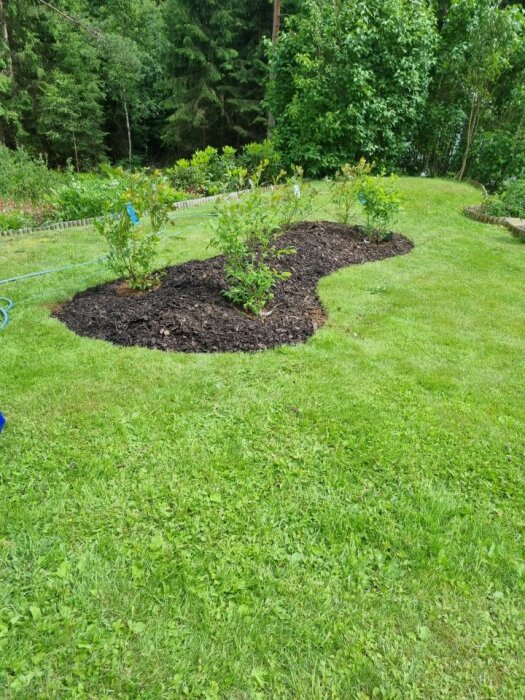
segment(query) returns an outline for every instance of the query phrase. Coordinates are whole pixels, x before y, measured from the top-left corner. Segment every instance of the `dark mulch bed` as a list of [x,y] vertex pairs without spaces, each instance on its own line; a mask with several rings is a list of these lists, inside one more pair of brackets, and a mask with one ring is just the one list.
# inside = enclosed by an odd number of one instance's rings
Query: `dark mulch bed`
[[412,249],[413,244],[401,235],[394,234],[392,240],[376,244],[365,241],[362,230],[329,222],[301,222],[279,238],[279,246],[296,248],[297,254],[285,256],[277,261],[276,266],[293,274],[290,278],[277,284],[274,301],[266,308],[267,315],[255,317],[234,306],[221,293],[224,283],[222,256],[202,261],[194,261],[168,268],[162,284],[158,289],[142,294],[122,295],[122,282],[118,281],[92,288],[80,293],[53,313],[79,335],[106,340],[124,346],[138,345],[168,351],[196,352],[251,351],[304,342],[324,323],[325,313],[316,293],[317,282],[323,277],[343,267],[405,254]]

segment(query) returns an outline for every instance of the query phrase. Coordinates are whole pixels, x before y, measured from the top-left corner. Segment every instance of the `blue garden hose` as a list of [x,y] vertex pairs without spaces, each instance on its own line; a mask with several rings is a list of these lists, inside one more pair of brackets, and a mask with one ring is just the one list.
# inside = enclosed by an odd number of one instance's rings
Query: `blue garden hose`
[[[54,273],[70,270],[75,268],[93,264],[103,261],[107,256],[103,256],[92,260],[51,269],[41,270],[1,280],[0,285],[10,283]],[[0,331],[6,328],[10,320],[9,314],[15,303],[10,299],[6,297],[0,297]],[[217,215],[210,212],[210,214],[185,214],[178,218],[212,217]],[[171,234],[162,238],[167,239],[178,236],[178,234]]]
[[14,307],[14,302],[10,299],[6,297],[0,297],[0,330],[3,330],[8,324],[10,319],[9,314],[10,310]]

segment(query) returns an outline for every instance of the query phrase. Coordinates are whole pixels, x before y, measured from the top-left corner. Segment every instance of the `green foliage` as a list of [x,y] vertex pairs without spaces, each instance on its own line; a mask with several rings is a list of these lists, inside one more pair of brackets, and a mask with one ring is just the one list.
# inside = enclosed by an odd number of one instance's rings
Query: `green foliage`
[[254,142],[245,145],[240,156],[240,164],[250,172],[255,172],[264,163],[265,165],[262,174],[262,180],[266,182],[271,182],[279,178],[283,166],[282,155],[277,149],[274,141],[270,139],[266,139],[262,142]]
[[21,202],[37,202],[42,200],[54,184],[58,184],[62,179],[60,174],[49,169],[42,157],[33,158],[22,148],[12,150],[0,145],[0,198],[12,199]]
[[[227,298],[251,312],[258,315],[273,297],[273,290],[277,281],[288,278],[290,273],[278,271],[273,265],[276,258],[294,251],[287,249],[277,249],[276,242],[281,230],[282,213],[279,204],[280,200],[276,191],[265,194],[260,185],[260,181],[263,165],[249,181],[250,189],[248,193],[238,197],[233,196],[221,198],[216,206],[218,218],[212,243],[220,248],[226,259],[225,266],[225,275],[228,288],[223,292]],[[239,184],[244,187],[244,181]]]
[[[401,178],[399,184],[407,196],[402,229],[417,246],[408,256],[349,268],[321,281],[319,292],[330,321],[306,345],[264,352],[196,355],[121,348],[76,335],[49,317],[49,307],[107,279],[105,269],[91,265],[1,288],[16,301],[11,324],[1,336],[0,407],[9,420],[0,440],[1,505],[0,510],[0,697],[4,700],[459,700],[519,700],[525,698],[523,607],[524,442],[525,424],[524,253],[496,228],[467,219],[460,212],[481,197],[471,186],[438,179]],[[63,236],[21,237],[11,244],[0,238],[0,267],[7,277],[32,271],[37,258],[50,269],[104,254],[105,242],[90,229],[76,227]],[[163,241],[160,263],[205,258],[209,236],[199,218],[184,224],[184,252],[176,238]],[[330,218],[326,192],[321,183],[319,218]]]
[[309,175],[321,175],[332,172],[347,162],[355,162],[363,155],[382,163],[398,163],[407,151],[411,135],[425,101],[436,40],[434,17],[425,2],[402,0],[377,0],[334,2],[327,0],[306,0],[301,13],[286,24],[278,46],[271,56],[272,79],[268,90],[268,102],[276,121],[275,140],[287,163],[301,163]]
[[168,41],[165,85],[166,93],[165,105],[167,116],[162,136],[165,143],[187,153],[209,142],[221,146],[234,140],[253,138],[260,135],[264,129],[262,97],[266,69],[261,45],[263,36],[271,31],[271,7],[267,0],[254,0],[248,4],[243,0],[209,0],[196,2],[192,0],[165,0],[164,12]]
[[12,229],[14,230],[32,226],[34,222],[33,218],[18,210],[13,210],[9,211],[0,211],[0,231],[4,231]]
[[267,140],[260,144],[248,144],[239,154],[233,147],[225,146],[220,150],[209,146],[202,150],[197,150],[190,159],[179,159],[174,166],[166,171],[171,183],[175,188],[199,195],[213,195],[237,190],[244,171],[255,174],[257,172],[261,184],[266,184],[279,177],[281,170],[280,164],[281,160],[280,155],[271,141]]
[[89,168],[100,161],[104,153],[103,109],[102,102],[104,96],[102,82],[99,75],[100,59],[95,45],[68,25],[59,25],[54,30],[55,41],[52,52],[52,62],[55,67],[45,75],[39,85],[39,96],[35,108],[39,116],[37,129],[52,163],[62,164],[71,158],[77,170]]
[[344,224],[348,225],[352,217],[356,213],[359,202],[358,198],[365,179],[372,172],[372,166],[363,157],[356,166],[351,166],[346,163],[336,175],[331,186],[332,196],[332,200],[336,208],[337,221]]
[[507,177],[518,174],[514,167],[522,168],[523,158],[523,137],[518,142],[516,148],[507,149],[513,134],[521,132],[525,104],[523,97],[523,82],[525,25],[523,11],[515,5],[504,7],[495,0],[453,0],[443,16],[441,39],[428,102],[418,131],[415,135],[410,165],[414,170],[434,174],[458,173],[460,177],[467,175],[480,179],[491,188],[497,187]]
[[212,195],[224,191],[225,184],[229,178],[229,172],[234,169],[235,157],[235,149],[226,146],[220,154],[217,148],[208,147],[202,150],[197,150],[190,159],[179,159],[172,168],[168,169],[167,173],[174,187],[201,195]]
[[14,200],[0,200],[0,231],[12,229],[16,230],[21,228],[38,226],[56,221],[56,210],[52,204],[41,204],[21,203]]
[[364,175],[360,183],[358,197],[365,211],[366,223],[366,234],[369,239],[379,242],[388,238],[391,232],[390,227],[400,210],[401,196],[396,186],[397,178],[393,175],[387,178],[381,178],[368,175]]
[[316,190],[311,184],[304,181],[303,169],[298,166],[293,169],[293,174],[281,182],[281,180],[285,175],[284,170],[281,174],[281,177],[276,180],[272,194],[272,205],[277,207],[279,220],[279,226],[283,231],[296,223],[303,220],[309,216],[314,209],[315,205]]
[[[158,234],[167,221],[169,209],[172,203],[172,192],[170,186],[161,179],[158,173],[148,176],[142,173],[136,173],[129,178],[129,185],[122,195],[107,204],[108,214],[95,222],[96,228],[109,244],[109,253],[107,257],[107,265],[116,274],[125,277],[132,289],[145,290],[155,284],[158,279],[152,276],[152,266],[159,240]],[[138,224],[132,221],[127,209],[130,203],[139,219]],[[145,219],[149,217],[149,227]]]
[[489,214],[496,216],[500,216],[513,217],[525,219],[525,179],[507,180],[499,193],[489,199],[485,206],[485,211]]
[[525,177],[525,122],[513,129],[513,124],[506,122],[499,123],[499,128],[494,128],[489,131],[481,131],[475,140],[469,168],[469,175],[474,179],[481,182],[492,192],[500,188],[504,181],[512,177]]
[[331,199],[335,206],[337,220],[342,223],[348,225],[356,214],[359,207],[363,208],[366,220],[365,233],[369,239],[377,242],[387,239],[390,233],[390,227],[400,210],[401,196],[396,186],[397,179],[393,174],[389,178],[372,176],[372,165],[362,158],[356,166],[345,164],[337,174],[331,185]]
[[60,218],[65,221],[96,217],[100,216],[106,210],[108,202],[117,200],[126,190],[129,185],[130,176],[121,169],[103,168],[99,173],[81,174],[70,177],[69,182],[51,193],[51,200],[57,208]]

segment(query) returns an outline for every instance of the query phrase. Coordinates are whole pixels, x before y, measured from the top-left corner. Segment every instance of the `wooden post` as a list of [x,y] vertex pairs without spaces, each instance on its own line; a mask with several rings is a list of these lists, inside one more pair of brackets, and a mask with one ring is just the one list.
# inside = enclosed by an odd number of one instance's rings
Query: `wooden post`
[[[274,48],[277,44],[279,39],[280,28],[281,12],[281,0],[274,0],[273,24],[272,33],[272,44]],[[268,114],[268,134],[270,137],[272,129],[275,127],[275,120],[273,115],[270,110]],[[272,71],[270,74],[270,80],[274,80],[275,76]]]

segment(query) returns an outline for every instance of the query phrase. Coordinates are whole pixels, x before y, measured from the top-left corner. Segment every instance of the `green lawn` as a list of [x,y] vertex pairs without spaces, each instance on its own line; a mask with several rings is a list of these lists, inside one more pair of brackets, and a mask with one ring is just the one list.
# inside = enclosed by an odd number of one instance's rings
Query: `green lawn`
[[[98,264],[0,287],[16,304],[9,327],[0,334],[0,408],[10,421],[0,440],[0,698],[66,698],[362,700],[366,699],[525,698],[524,546],[525,384],[525,246],[503,229],[466,220],[460,209],[481,199],[474,188],[442,180],[401,179],[407,202],[397,228],[417,244],[410,255],[342,270],[321,282],[320,292],[331,318],[306,345],[252,354],[186,355],[119,347],[78,337],[49,315],[49,306],[110,277]],[[0,278],[99,256],[105,249],[92,229],[0,240]],[[163,241],[161,263],[211,255],[206,218],[180,224],[182,238]]]

